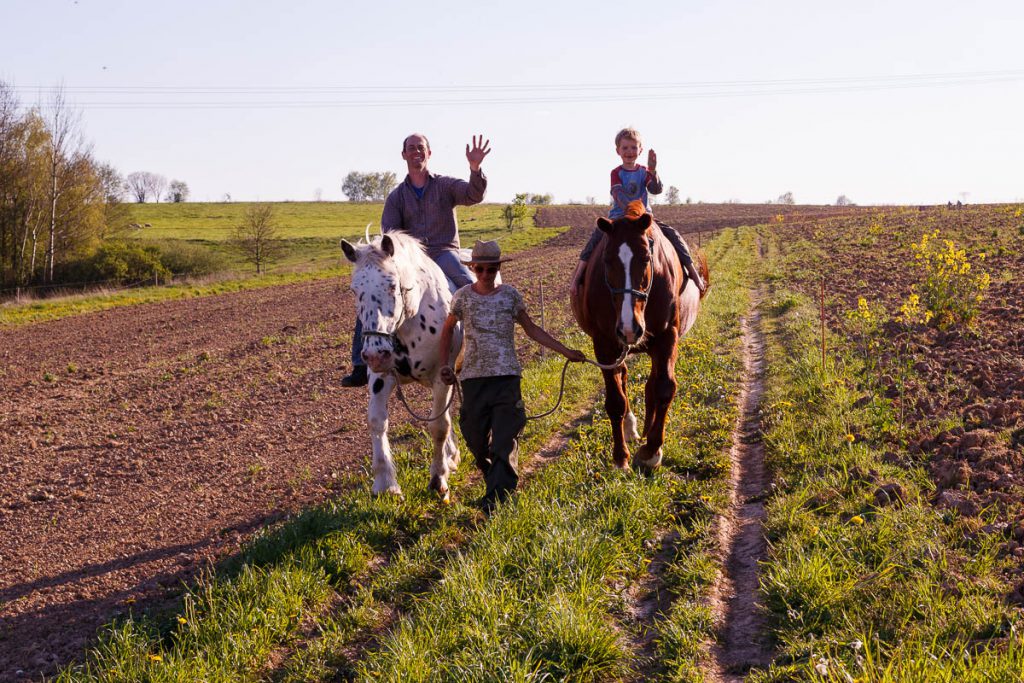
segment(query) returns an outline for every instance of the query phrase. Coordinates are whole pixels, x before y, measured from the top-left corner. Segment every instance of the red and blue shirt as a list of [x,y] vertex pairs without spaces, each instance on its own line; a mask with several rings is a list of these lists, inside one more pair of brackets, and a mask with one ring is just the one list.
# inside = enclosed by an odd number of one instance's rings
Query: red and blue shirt
[[625,208],[631,201],[638,200],[642,201],[646,211],[651,212],[649,200],[649,194],[660,194],[663,190],[661,180],[644,166],[639,165],[633,170],[627,170],[620,165],[611,171],[611,186],[612,204],[609,214],[609,218],[614,219],[621,218],[624,214]]

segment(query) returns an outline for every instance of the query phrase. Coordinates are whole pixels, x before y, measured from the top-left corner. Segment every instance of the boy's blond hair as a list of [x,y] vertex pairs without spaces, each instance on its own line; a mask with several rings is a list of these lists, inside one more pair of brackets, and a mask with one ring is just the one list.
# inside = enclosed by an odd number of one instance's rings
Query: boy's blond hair
[[633,140],[642,146],[642,139],[640,133],[635,128],[627,127],[620,130],[615,137],[615,144],[617,149],[622,139],[629,139]]

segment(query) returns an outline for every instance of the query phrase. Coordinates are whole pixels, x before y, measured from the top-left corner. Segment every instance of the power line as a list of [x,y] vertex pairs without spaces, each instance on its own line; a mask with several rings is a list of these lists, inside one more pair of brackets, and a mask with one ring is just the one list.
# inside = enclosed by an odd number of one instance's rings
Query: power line
[[[75,106],[92,109],[289,109],[541,104],[655,101],[737,97],[778,96],[862,92],[1008,83],[1024,80],[1024,70],[990,71],[858,77],[645,83],[633,84],[571,84],[412,86],[57,86],[48,87],[12,86],[15,91],[45,93],[63,92],[67,96],[95,96],[102,99],[76,101]],[[131,99],[105,99],[123,95]],[[200,97],[183,100],[182,95]],[[48,108],[44,101],[39,107]]]

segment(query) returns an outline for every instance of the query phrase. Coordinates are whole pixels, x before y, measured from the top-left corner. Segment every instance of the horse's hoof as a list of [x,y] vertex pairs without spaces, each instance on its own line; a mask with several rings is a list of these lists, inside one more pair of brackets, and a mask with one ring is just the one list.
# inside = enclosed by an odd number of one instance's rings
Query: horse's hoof
[[374,497],[380,497],[386,495],[392,495],[404,501],[404,495],[399,485],[395,485],[385,489],[379,490],[373,490],[372,493]]
[[662,462],[662,452],[660,448],[652,455],[649,455],[646,447],[642,447],[635,457],[635,461],[638,467],[645,470],[652,471],[658,468]]
[[625,471],[629,470],[629,459],[624,459],[622,460],[615,460],[613,463],[614,468],[620,470]]

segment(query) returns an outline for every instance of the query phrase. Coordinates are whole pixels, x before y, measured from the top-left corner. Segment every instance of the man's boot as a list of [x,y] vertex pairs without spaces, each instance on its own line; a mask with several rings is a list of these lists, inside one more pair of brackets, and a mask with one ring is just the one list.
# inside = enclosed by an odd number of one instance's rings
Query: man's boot
[[341,383],[342,387],[359,387],[366,386],[368,382],[367,366],[363,364],[354,365],[350,374],[342,378]]

